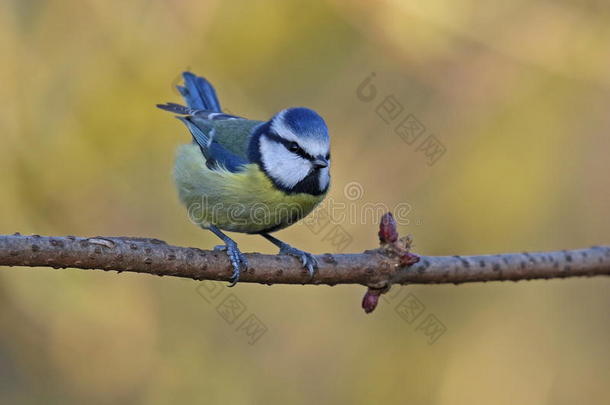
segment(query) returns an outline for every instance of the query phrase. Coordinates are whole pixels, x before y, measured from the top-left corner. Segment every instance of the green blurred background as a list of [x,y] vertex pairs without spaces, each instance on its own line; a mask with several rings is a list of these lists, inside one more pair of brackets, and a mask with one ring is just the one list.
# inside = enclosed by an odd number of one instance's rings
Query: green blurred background
[[[610,158],[610,5],[604,1],[417,1],[129,1],[1,0],[0,5],[0,231],[60,235],[126,235],[156,237],[175,244],[208,248],[218,243],[214,236],[191,225],[177,199],[170,176],[175,147],[190,140],[186,131],[171,115],[154,108],[154,103],[180,100],[174,88],[181,71],[189,68],[214,82],[224,106],[232,112],[264,120],[285,106],[304,105],[320,111],[330,127],[333,145],[333,201],[354,204],[344,193],[345,185],[356,181],[363,194],[354,203],[410,204],[409,221],[399,231],[413,235],[417,253],[433,255],[474,254],[583,247],[610,242]],[[240,285],[221,294],[238,298],[249,314],[254,314],[268,329],[254,344],[198,293],[199,282],[125,273],[13,268],[0,271],[0,403],[103,403],[124,404],[209,403],[592,404],[610,403],[610,280],[604,278],[399,288],[369,316],[359,308],[364,288],[356,286],[322,287]],[[416,146],[407,144],[375,113],[378,103],[392,94],[447,150],[433,166]],[[277,234],[296,246],[317,253],[336,251],[333,239],[300,224]],[[337,225],[352,239],[345,251],[361,251],[376,245],[376,225],[371,221],[345,221]],[[409,324],[395,308],[410,293],[426,307],[422,316]],[[433,345],[417,327],[431,313],[447,328]],[[368,103],[357,98],[356,87],[374,71],[377,99]],[[276,252],[263,238],[235,235],[244,251]]]

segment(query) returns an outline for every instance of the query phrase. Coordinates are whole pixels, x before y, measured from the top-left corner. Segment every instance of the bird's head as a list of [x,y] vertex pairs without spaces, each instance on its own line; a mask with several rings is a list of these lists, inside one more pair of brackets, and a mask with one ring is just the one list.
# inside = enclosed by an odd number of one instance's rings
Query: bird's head
[[321,195],[327,191],[330,180],[329,170],[330,162],[330,139],[325,121],[314,110],[300,107],[282,110],[269,121],[259,127],[253,136],[251,146],[252,157],[278,188],[289,193],[307,193],[315,195]]

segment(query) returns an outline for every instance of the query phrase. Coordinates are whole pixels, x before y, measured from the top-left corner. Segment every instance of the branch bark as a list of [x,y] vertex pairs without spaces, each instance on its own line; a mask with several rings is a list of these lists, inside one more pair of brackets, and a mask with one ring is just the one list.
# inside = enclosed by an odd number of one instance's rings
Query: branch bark
[[[599,246],[583,249],[533,253],[521,253],[474,256],[421,256],[419,262],[410,265],[392,248],[385,244],[380,248],[357,254],[325,254],[318,256],[319,268],[312,281],[297,259],[289,256],[252,253],[246,254],[250,268],[240,276],[240,282],[271,284],[360,284],[376,289],[382,289],[392,284],[460,283],[471,282],[542,279],[606,275],[610,275],[610,246]],[[85,238],[70,236],[62,237],[9,235],[0,235],[0,266],[38,266],[60,268],[99,269],[109,271],[123,271],[206,280],[229,281],[232,271],[225,252],[207,251],[194,248],[173,246],[155,239],[120,237],[101,237]]]

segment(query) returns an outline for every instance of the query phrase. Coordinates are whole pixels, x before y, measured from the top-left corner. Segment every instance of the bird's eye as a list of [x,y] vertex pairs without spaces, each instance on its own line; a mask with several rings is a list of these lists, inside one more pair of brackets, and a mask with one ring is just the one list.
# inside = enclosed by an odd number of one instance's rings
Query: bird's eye
[[288,144],[288,150],[292,152],[296,152],[300,149],[299,145],[296,142],[292,142]]

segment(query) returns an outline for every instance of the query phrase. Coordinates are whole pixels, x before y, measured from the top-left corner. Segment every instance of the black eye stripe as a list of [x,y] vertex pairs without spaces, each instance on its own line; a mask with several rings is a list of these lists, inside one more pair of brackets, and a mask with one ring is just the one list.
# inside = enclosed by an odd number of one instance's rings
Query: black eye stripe
[[268,138],[280,143],[286,147],[286,149],[292,152],[305,159],[310,160],[314,160],[315,158],[307,153],[301,148],[300,147],[295,151],[291,151],[291,146],[295,143],[287,140],[274,133],[268,133],[264,135],[268,137]]

